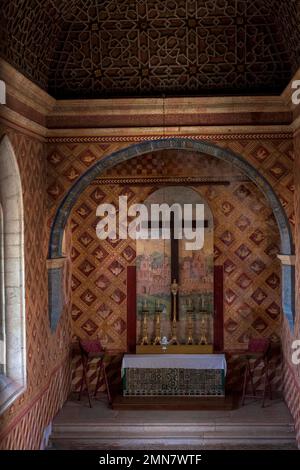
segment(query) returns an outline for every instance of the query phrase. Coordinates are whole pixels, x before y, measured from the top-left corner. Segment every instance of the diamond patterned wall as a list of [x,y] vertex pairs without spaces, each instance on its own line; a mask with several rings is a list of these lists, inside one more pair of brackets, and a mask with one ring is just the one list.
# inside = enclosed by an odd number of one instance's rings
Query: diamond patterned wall
[[[6,448],[28,447],[39,448],[43,427],[52,417],[67,394],[68,372],[69,357],[68,352],[71,312],[66,310],[61,319],[55,336],[50,334],[47,306],[46,264],[48,232],[54,212],[65,193],[93,162],[114,151],[130,144],[117,142],[98,144],[79,143],[50,145],[47,149],[48,161],[48,178],[45,177],[46,162],[44,157],[46,152],[43,144],[15,131],[7,130],[18,157],[24,190],[26,262],[27,342],[28,366],[28,389],[0,419],[3,442]],[[263,335],[279,334],[278,308],[274,306],[267,311],[272,302],[278,303],[277,277],[276,262],[271,260],[278,250],[275,239],[270,240],[269,235],[273,221],[268,217],[266,208],[262,209],[267,221],[251,230],[246,219],[257,217],[254,206],[249,206],[249,214],[237,214],[237,206],[244,196],[253,202],[255,198],[255,189],[248,181],[235,184],[234,191],[223,200],[218,186],[214,200],[223,223],[218,228],[219,237],[216,241],[216,255],[226,263],[227,277],[231,283],[231,289],[235,296],[246,290],[248,299],[252,307],[262,309],[260,323],[255,323],[256,318],[247,315],[247,309],[242,309],[244,326],[227,324],[226,340],[228,347],[241,337],[239,328],[250,328]],[[258,169],[270,182],[279,196],[293,227],[295,223],[293,198],[295,189],[292,175],[293,161],[293,144],[287,140],[263,140],[242,140],[230,142],[216,142],[222,146],[227,146],[244,157]],[[166,158],[156,154],[156,160],[148,156],[147,173],[168,175],[168,167],[164,162],[165,168],[160,167]],[[172,165],[175,172],[184,176],[187,167],[192,168],[188,156],[184,154],[176,158],[176,165]],[[114,347],[124,348],[124,323],[117,321],[118,325],[113,334]],[[87,331],[81,329],[82,324],[90,319],[88,315],[76,321],[76,312],[73,311],[73,331],[88,336]],[[108,255],[105,261],[106,270],[111,280],[116,277],[112,270],[118,273],[118,265],[108,269],[115,260],[110,257],[112,250],[107,246]],[[132,162],[128,162],[120,170],[120,174],[135,176],[138,166],[144,178],[143,164],[132,168]],[[130,262],[134,252],[129,251],[126,263],[120,245],[116,261],[125,267]],[[120,318],[125,322],[124,312],[125,298],[119,306],[121,314],[116,316],[117,303],[111,298],[115,319]],[[237,323],[235,306],[236,299],[231,306],[227,303],[228,318]],[[89,260],[95,262],[95,255],[91,259],[81,243],[78,258],[84,262],[86,252]],[[124,281],[125,268],[119,275],[118,288],[125,294]],[[67,290],[69,287],[70,267],[68,263],[65,277]],[[248,249],[243,250],[238,243],[237,232]],[[89,276],[80,273],[80,280],[97,275],[94,269]],[[78,242],[85,226],[80,224],[77,230]],[[83,220],[84,210],[75,215],[77,222]],[[78,383],[79,365],[77,361],[74,384]],[[263,264],[255,262],[257,252],[261,255]],[[51,215],[46,225],[47,204]],[[103,289],[106,281],[101,278],[98,283]],[[44,409],[49,409],[49,415],[42,419]],[[32,437],[28,438],[30,426],[34,429]],[[47,184],[48,203],[43,190]],[[258,275],[262,281],[258,288],[256,283]],[[118,372],[111,371],[112,377],[118,378]],[[291,383],[296,386],[297,382],[291,374]],[[261,291],[254,293],[259,288],[267,294],[266,299]],[[55,384],[61,386],[60,391],[53,388]],[[121,189],[122,185],[114,187],[114,191]],[[136,192],[136,186],[127,188]],[[60,393],[59,404],[55,397]],[[287,355],[290,346],[287,339]],[[249,298],[248,293],[256,286]],[[229,291],[228,301],[233,298]],[[86,191],[98,189],[89,187]],[[231,223],[238,220],[237,226]],[[231,232],[236,238],[233,242]],[[295,399],[290,402],[295,406]],[[88,234],[90,229],[87,223]]]
[[[204,186],[196,188],[207,200],[211,207],[215,220],[215,263],[225,265],[225,349],[239,349],[244,346],[248,335],[262,335],[278,340],[281,314],[280,287],[280,264],[276,256],[279,251],[279,237],[274,217],[263,196],[252,182],[247,181],[239,182],[234,181],[228,186]],[[126,265],[135,263],[135,242],[131,240],[115,241],[99,241],[96,236],[95,227],[97,223],[96,210],[98,204],[106,202],[117,204],[118,196],[127,194],[130,203],[142,202],[154,188],[143,186],[106,185],[97,180],[96,184],[88,187],[78,201],[72,213],[73,246],[72,250],[73,270],[72,284],[73,294],[73,316],[75,330],[78,335],[86,334],[93,337],[98,331],[108,348],[126,350]],[[171,152],[160,155],[150,155],[145,158],[146,175],[159,177],[165,174],[170,177],[179,175],[192,176],[196,174],[201,178],[218,176],[227,174],[230,182],[231,168],[208,157],[203,157],[200,164],[198,158],[190,154],[183,165],[179,152]],[[106,172],[105,177],[117,178],[125,175],[137,178],[144,178],[142,160],[137,158]]]
[[15,420],[12,420],[9,424],[5,422],[5,426],[1,427],[2,434],[0,434],[0,450],[39,450],[43,444],[43,430],[52,422],[53,418],[64,403],[69,393],[70,385],[70,363],[68,357],[63,363],[53,371],[49,377],[49,381],[45,387],[41,387],[39,393],[29,406],[24,408],[23,412],[20,413]]
[[[111,242],[98,240],[95,234],[97,205],[104,202],[116,203],[119,195],[127,194],[131,203],[142,202],[155,187],[146,185],[147,177],[198,176],[202,179],[216,179],[221,175],[231,186],[195,186],[196,190],[208,200],[215,218],[215,263],[224,265],[225,273],[224,326],[225,350],[231,350],[245,348],[249,336],[269,337],[274,341],[280,341],[281,310],[280,287],[280,264],[276,256],[279,252],[279,235],[274,217],[264,197],[253,184],[231,167],[210,157],[197,158],[194,154],[183,155],[175,150],[160,154],[156,153],[132,160],[107,171],[85,190],[73,209],[71,220],[73,236],[72,258],[73,262],[72,279],[72,308],[73,330],[78,337],[99,335],[108,349],[115,354],[126,349],[126,267],[135,262],[135,242],[130,240]],[[228,384],[236,385],[236,376],[240,377],[240,362],[233,354],[230,363]],[[273,382],[276,387],[280,387],[280,361],[276,360]],[[78,389],[81,373],[77,359],[73,380],[74,387]],[[260,146],[254,148],[254,158],[259,154],[271,155]],[[286,207],[292,210],[292,198],[286,190]],[[286,168],[290,168],[292,157],[287,147]],[[145,183],[131,186],[130,179]],[[272,158],[270,176],[276,166]],[[258,373],[255,379],[260,386],[260,378]],[[125,177],[127,182],[121,184]]]
[[48,244],[47,233],[47,210],[45,145],[38,141],[10,129],[0,128],[0,136],[7,134],[13,146],[19,166],[23,190],[25,250],[26,322],[27,370],[27,389],[7,410],[0,418],[0,440],[5,448],[39,448],[44,428],[52,418],[67,395],[70,378],[69,361],[70,325],[70,317],[67,306],[61,319],[56,333],[52,335],[50,331],[48,314],[47,295],[47,275],[46,264]]
[[136,252],[135,247],[135,242],[131,240],[108,240],[100,241],[97,237],[95,228],[99,220],[96,216],[97,206],[101,203],[111,203],[117,207],[119,195],[128,195],[130,203],[136,203],[146,198],[152,188],[125,187],[118,185],[104,185],[98,186],[90,185],[81,196],[75,206],[71,216],[72,238],[73,243],[71,252],[72,262],[72,308],[73,330],[76,335],[80,337],[84,336],[93,337],[98,333],[104,345],[109,349],[125,351],[127,347],[126,326],[126,316],[127,312],[126,293],[127,266],[135,263]]
[[[254,140],[218,141],[217,136],[215,143],[221,147],[225,147],[240,155],[256,168],[270,183],[279,197],[293,228],[295,224],[294,207],[294,185],[293,174],[294,158],[293,143],[288,140]],[[49,227],[56,209],[67,191],[92,164],[110,154],[122,148],[129,146],[131,142],[84,143],[84,139],[78,138],[78,142],[70,143],[59,143],[49,145],[48,154],[48,177],[47,181],[48,203],[50,214]],[[162,176],[168,176],[168,169],[159,153],[143,156],[135,169],[136,176],[152,176],[158,173]],[[173,166],[174,172],[180,176],[184,176],[188,166],[194,177],[201,169],[201,161],[196,160],[196,167],[194,168],[195,161],[190,163],[190,153],[183,153]],[[121,176],[133,176],[131,161],[127,161],[119,171]],[[105,175],[109,177],[113,175],[113,170],[108,170]]]

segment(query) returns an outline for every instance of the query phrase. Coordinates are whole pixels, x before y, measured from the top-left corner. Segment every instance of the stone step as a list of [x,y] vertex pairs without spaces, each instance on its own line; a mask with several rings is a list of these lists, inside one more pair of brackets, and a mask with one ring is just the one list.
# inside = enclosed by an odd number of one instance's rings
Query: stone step
[[54,425],[51,439],[55,447],[55,442],[77,442],[78,444],[86,442],[93,443],[93,445],[109,445],[110,443],[114,445],[125,446],[136,443],[140,445],[154,445],[160,442],[168,443],[168,445],[192,445],[219,444],[230,443],[231,445],[248,443],[257,444],[295,444],[295,435],[293,426],[289,423],[285,424],[280,423],[267,423],[263,424],[222,422],[218,423],[202,423],[198,424],[192,423],[175,423],[173,422],[161,424],[152,422],[136,424],[106,423],[105,426],[95,423],[80,423],[72,424],[62,423]]

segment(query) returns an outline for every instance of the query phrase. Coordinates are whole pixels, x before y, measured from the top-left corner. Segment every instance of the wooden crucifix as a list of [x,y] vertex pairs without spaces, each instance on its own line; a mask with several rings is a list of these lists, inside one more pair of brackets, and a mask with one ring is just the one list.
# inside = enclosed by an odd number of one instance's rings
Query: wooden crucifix
[[[171,254],[171,269],[170,290],[171,288],[171,284],[175,281],[179,286],[180,282],[179,255],[179,239],[175,237],[175,223],[174,212],[171,212],[170,223],[170,232]],[[176,297],[170,293],[171,297],[171,311],[170,313],[172,321],[173,315],[174,303],[175,301],[176,316],[176,320],[179,321],[179,293],[178,291]],[[163,227],[162,221],[160,219],[159,224],[155,222],[149,221],[148,226],[149,229],[154,228],[156,229],[159,228],[160,234]],[[196,228],[196,221],[192,220],[191,224],[194,231]],[[208,222],[206,219],[204,222],[204,228],[208,228]],[[184,223],[186,227],[187,222],[182,221],[182,229]]]

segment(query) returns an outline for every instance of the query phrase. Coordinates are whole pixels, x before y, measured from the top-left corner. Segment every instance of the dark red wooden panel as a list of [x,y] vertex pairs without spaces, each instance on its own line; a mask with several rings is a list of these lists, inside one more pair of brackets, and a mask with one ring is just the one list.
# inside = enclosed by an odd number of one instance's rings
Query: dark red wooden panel
[[127,269],[127,352],[132,353],[136,352],[136,266],[128,266]]
[[214,352],[223,351],[224,347],[224,270],[223,266],[215,266],[214,269]]

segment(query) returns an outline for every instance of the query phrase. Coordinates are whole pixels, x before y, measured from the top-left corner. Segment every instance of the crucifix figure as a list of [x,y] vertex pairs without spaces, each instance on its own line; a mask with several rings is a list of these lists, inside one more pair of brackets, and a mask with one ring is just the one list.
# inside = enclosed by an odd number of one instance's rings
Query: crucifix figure
[[[171,212],[170,223],[170,232],[171,254],[171,270],[170,289],[171,287],[171,283],[175,282],[180,286],[180,279],[179,256],[179,239],[175,237],[175,225],[174,212]],[[179,288],[175,297],[171,292],[171,319],[173,322],[174,309],[176,313],[176,321],[180,320],[179,319]],[[161,235],[163,226],[163,222],[160,220],[159,222],[155,221],[149,221],[148,228],[151,229],[155,229],[159,228],[160,235]],[[196,230],[196,221],[192,219],[191,224],[193,229]],[[206,219],[204,222],[204,228],[208,228],[208,222]],[[188,224],[185,220],[185,226]]]

